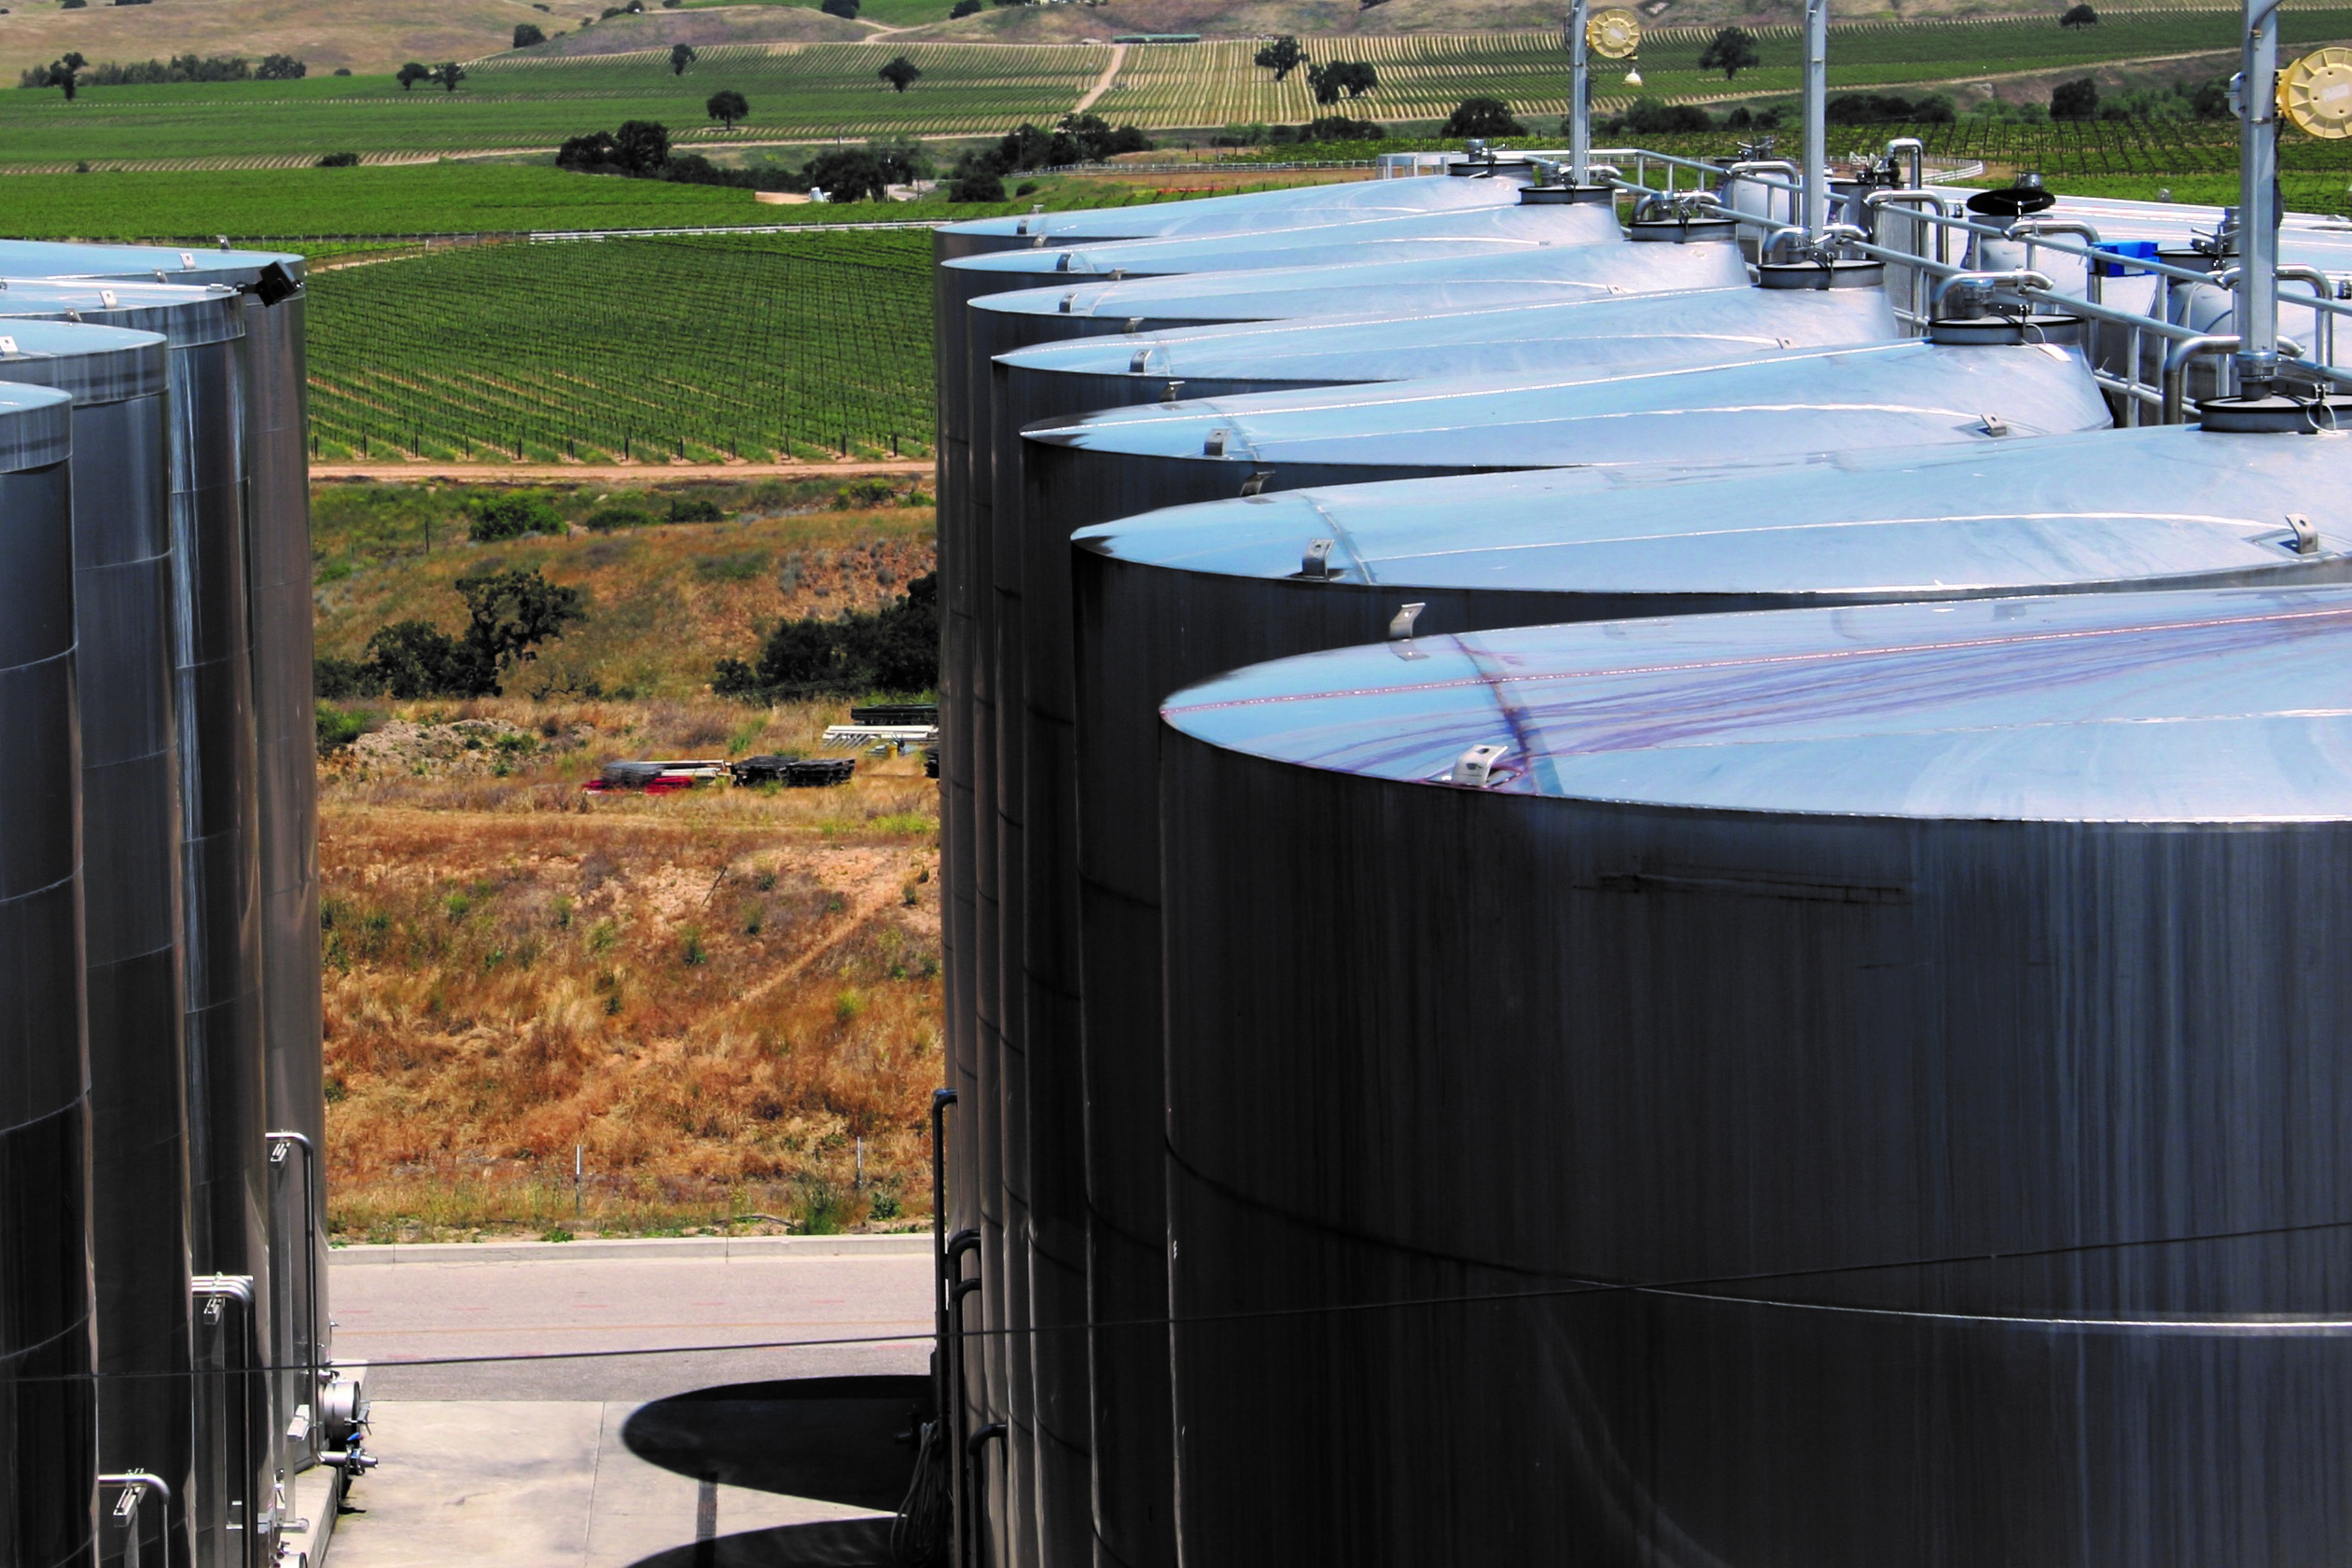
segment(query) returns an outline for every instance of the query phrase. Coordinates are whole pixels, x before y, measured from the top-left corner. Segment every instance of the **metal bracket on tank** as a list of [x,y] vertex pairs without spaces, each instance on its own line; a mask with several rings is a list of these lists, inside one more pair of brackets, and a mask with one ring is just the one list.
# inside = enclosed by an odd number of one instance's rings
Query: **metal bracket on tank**
[[1135,351],[1130,360],[1130,374],[1142,374],[1146,372],[1150,351],[1148,347]]
[[1252,473],[1243,483],[1238,493],[1244,497],[1255,496],[1261,493],[1267,482],[1274,475],[1274,470],[1270,468],[1254,469]]
[[1482,743],[1469,747],[1458,756],[1445,776],[1446,782],[1476,788],[1484,788],[1496,782],[1496,765],[1509,751],[1504,744]]
[[1144,318],[1140,316],[1129,316],[1125,322],[1124,332],[1128,335],[1133,335],[1141,331],[1144,324]]
[[2286,517],[2286,520],[2292,532],[2292,550],[2298,556],[2309,556],[2317,554],[2321,546],[2317,532],[2306,516],[2289,513]]
[[1985,436],[1997,438],[2005,437],[2010,434],[2010,427],[2005,420],[1997,414],[1987,413],[1981,416],[1980,427]]
[[1388,636],[1392,641],[1413,638],[1418,617],[1426,607],[1426,601],[1402,604],[1388,626]]
[[1061,313],[1072,313],[1074,302],[1077,297],[1076,291],[1064,294],[1059,302],[1059,310]]
[[1164,403],[1173,404],[1179,400],[1178,389],[1184,384],[1182,379],[1169,379],[1164,384],[1162,399]]
[[1225,455],[1228,433],[1226,429],[1219,428],[1211,430],[1204,441],[1204,455],[1210,457],[1221,457]]
[[1301,576],[1310,580],[1328,580],[1332,575],[1328,562],[1337,541],[1332,538],[1319,538],[1309,541],[1303,555]]
[[0,335],[0,355],[16,355],[19,351],[17,341],[12,336]]

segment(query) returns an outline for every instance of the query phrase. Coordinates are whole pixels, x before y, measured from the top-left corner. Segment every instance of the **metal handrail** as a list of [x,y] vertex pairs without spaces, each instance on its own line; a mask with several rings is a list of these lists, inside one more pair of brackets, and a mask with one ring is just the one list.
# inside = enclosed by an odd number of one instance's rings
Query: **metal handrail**
[[[299,1131],[281,1131],[265,1133],[265,1142],[272,1144],[271,1163],[278,1163],[286,1145],[299,1146],[304,1156],[304,1222],[303,1232],[306,1303],[311,1318],[307,1338],[309,1352],[309,1381],[304,1389],[304,1408],[314,1408],[325,1381],[323,1345],[327,1316],[318,1287],[317,1259],[321,1242],[321,1217],[318,1212],[318,1153],[311,1139]],[[315,1459],[317,1449],[304,1434],[306,1452]],[[323,1425],[314,1424],[313,1430],[323,1430]]]

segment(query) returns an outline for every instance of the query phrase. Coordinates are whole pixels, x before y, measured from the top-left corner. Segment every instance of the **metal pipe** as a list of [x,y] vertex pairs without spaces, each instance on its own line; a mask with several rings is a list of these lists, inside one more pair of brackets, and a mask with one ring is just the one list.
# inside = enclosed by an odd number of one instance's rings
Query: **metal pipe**
[[1888,140],[1885,148],[1886,157],[1891,160],[1900,153],[1908,152],[1910,156],[1909,186],[1914,188],[1924,187],[1924,141],[1914,137],[1899,137]]
[[[2332,301],[2335,288],[2334,280],[2319,269],[2306,265],[2289,264],[2277,267],[2274,273],[2280,283],[2302,282],[2313,287],[2315,300]],[[2332,364],[2335,357],[2335,312],[2314,306],[2313,312],[2317,357],[2321,363]]]
[[139,1529],[139,1514],[149,1489],[160,1492],[167,1508],[173,1501],[173,1491],[161,1478],[145,1471],[132,1470],[117,1474],[101,1474],[96,1478],[99,1485],[120,1485],[126,1490],[113,1510],[116,1520],[126,1533],[124,1550],[117,1561],[117,1568],[141,1568],[142,1549]]
[[2279,31],[2276,14],[2279,0],[2247,0],[2240,85],[2241,113],[2240,254],[2248,273],[2237,313],[2242,343],[2237,352],[2242,395],[2266,394],[2278,370],[2276,265],[2277,252],[2275,84]]
[[[252,1275],[202,1274],[191,1278],[191,1297],[202,1304],[199,1319],[209,1326],[221,1327],[222,1303],[234,1301],[242,1310],[244,1332],[236,1338],[238,1357],[236,1411],[230,1434],[227,1471],[237,1497],[223,1497],[225,1510],[243,1507],[244,1521],[227,1523],[226,1531],[244,1536],[234,1556],[254,1568],[266,1561],[256,1547],[261,1534],[274,1526],[274,1520],[257,1517],[253,1491],[255,1474],[249,1459],[257,1450],[254,1429],[257,1411],[267,1413],[267,1391],[254,1386],[263,1374],[257,1351],[258,1327],[255,1312],[255,1283]],[[224,1343],[222,1377],[229,1375]]]
[[[2095,252],[2100,243],[2100,235],[2094,226],[2077,219],[2040,217],[2025,217],[2010,225],[2006,232],[2011,240],[2022,239],[2026,244],[2025,264],[2028,269],[2033,267],[2037,243],[2045,236],[2071,234],[2083,238]],[[2085,257],[2085,297],[2095,302],[2103,302],[2103,278],[2100,261]]]
[[1804,132],[1802,180],[1803,208],[1801,221],[1810,236],[1818,234],[1827,222],[1829,194],[1826,177],[1826,91],[1829,0],[1806,0],[1804,21],[1803,112]]
[[2044,273],[2024,269],[2004,271],[1960,271],[1940,280],[1931,291],[1930,309],[1940,311],[1946,296],[1953,292],[1990,291],[1996,288],[2008,288],[2019,291],[2031,290],[2047,294],[2055,292],[2055,283]]
[[2168,425],[2184,423],[2186,373],[2189,364],[2196,358],[2211,354],[2237,352],[2243,345],[2238,335],[2205,334],[2192,337],[2178,343],[2167,354],[2163,367],[2163,396],[2161,423]]
[[[956,1395],[952,1433],[956,1445],[957,1506],[955,1517],[956,1555],[959,1568],[968,1568],[971,1561],[972,1513],[977,1505],[965,1425],[968,1414],[962,1383],[967,1363],[963,1342],[965,1337],[963,1298],[981,1289],[981,1278],[956,1279],[947,1292],[947,1308],[955,1351]],[[978,1249],[981,1240],[977,1230],[964,1229],[949,1241],[947,1252],[950,1267],[960,1270],[962,1255]]]
[[[325,1382],[322,1345],[327,1326],[324,1305],[317,1285],[317,1254],[321,1219],[318,1203],[318,1153],[311,1139],[299,1131],[282,1131],[265,1133],[265,1142],[272,1143],[271,1163],[281,1163],[286,1145],[299,1145],[304,1156],[304,1244],[306,1300],[313,1316],[309,1336],[309,1380],[305,1387],[303,1407],[314,1409],[318,1392]],[[316,1456],[316,1442],[305,1436],[313,1458]],[[309,1430],[313,1433],[323,1430],[323,1424],[313,1421]]]
[[1571,0],[1567,31],[1571,68],[1570,121],[1570,185],[1581,186],[1587,183],[1590,150],[1590,113],[1589,67],[1586,36],[1588,0]]

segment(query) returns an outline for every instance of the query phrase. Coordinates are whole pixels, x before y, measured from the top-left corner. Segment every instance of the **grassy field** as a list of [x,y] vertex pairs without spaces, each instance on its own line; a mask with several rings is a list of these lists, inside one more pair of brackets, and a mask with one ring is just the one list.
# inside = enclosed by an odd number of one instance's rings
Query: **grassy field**
[[931,423],[928,236],[920,231],[480,246],[320,272],[310,284],[312,418],[317,457],[374,459],[408,454],[449,461],[768,460],[784,456],[927,455]]
[[[457,629],[453,577],[469,568],[530,566],[585,595],[588,613],[505,698],[359,705],[346,712],[366,733],[327,753],[321,770],[330,1211],[338,1237],[381,1241],[515,1229],[654,1235],[713,1226],[819,1229],[914,1221],[927,1205],[925,1102],[939,1073],[936,793],[916,758],[863,758],[850,786],[809,791],[716,790],[669,798],[585,796],[578,786],[611,757],[812,753],[839,707],[746,708],[703,693],[717,658],[748,655],[776,620],[875,608],[933,565],[928,505],[836,510],[832,485],[701,479],[555,490],[567,519],[621,504],[661,516],[672,500],[713,501],[728,520],[474,546],[461,544],[468,491],[446,485],[325,483],[314,490],[320,652],[355,658],[382,624],[413,617]],[[527,690],[545,675],[598,679],[605,697],[533,701]],[[575,1217],[569,1173],[575,1145],[588,1148],[584,1214]]]
[[[459,91],[403,90],[388,76],[312,77],[297,82],[89,89],[71,104],[54,90],[0,90],[0,158],[7,168],[266,162],[292,168],[332,151],[383,158],[550,147],[567,136],[636,118],[657,119],[697,146],[891,134],[972,135],[1059,118],[1093,86],[1110,57],[1101,48],[984,46],[891,41],[925,73],[908,93],[894,93],[874,75],[887,56],[867,43],[711,44],[685,76],[673,75],[665,49],[565,59],[549,54],[571,39],[478,62]],[[1839,26],[1831,43],[1831,82],[1840,87],[1918,85],[2207,55],[2214,69],[2234,36],[2234,12],[2179,10],[2111,13],[2098,27],[2062,31],[2050,17],[1901,26],[1858,23]],[[1310,54],[1373,62],[1382,84],[1349,111],[1386,122],[1430,122],[1470,95],[1500,96],[1524,116],[1554,118],[1566,109],[1565,60],[1554,31],[1475,34],[1398,34],[1309,41]],[[1308,119],[1315,113],[1301,72],[1279,85],[1251,63],[1254,43],[1134,46],[1096,109],[1115,120],[1162,128]],[[1696,67],[1709,30],[1681,26],[1654,31],[1641,53],[1647,94],[1673,99],[1791,92],[1799,85],[1796,29],[1767,25],[1757,32],[1764,61],[1732,83]],[[2283,13],[2290,47],[2352,36],[2352,7],[2311,7]],[[709,124],[703,101],[721,87],[745,94],[752,118],[732,134]],[[1605,102],[1623,97],[1621,78],[1605,70],[1595,90]]]

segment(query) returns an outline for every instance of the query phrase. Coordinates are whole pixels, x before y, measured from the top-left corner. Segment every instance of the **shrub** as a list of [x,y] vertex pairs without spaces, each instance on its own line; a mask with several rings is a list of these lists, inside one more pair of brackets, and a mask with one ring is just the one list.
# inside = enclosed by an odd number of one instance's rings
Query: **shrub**
[[1626,110],[1620,122],[1623,131],[1638,134],[1650,134],[1669,132],[1705,132],[1713,128],[1712,120],[1704,109],[1689,104],[1668,104],[1655,99],[1644,97],[1636,99]]
[[1339,116],[1318,118],[1301,128],[1301,140],[1312,142],[1356,141],[1374,141],[1384,139],[1386,134],[1385,128],[1374,122]]
[[[371,728],[370,716],[363,712],[341,709],[324,701],[316,702],[314,717],[317,751],[323,755],[341,749]],[[357,667],[347,660],[334,660],[339,664],[354,670]]]
[[714,502],[704,499],[673,498],[669,505],[668,520],[673,523],[707,522],[723,520],[724,513]]
[[1446,137],[1478,137],[1522,136],[1528,134],[1525,126],[1516,119],[1503,102],[1490,97],[1471,97],[1461,102],[1445,122],[1440,134]]
[[625,506],[603,507],[584,519],[584,526],[591,532],[604,534],[650,525],[655,520],[649,514],[636,507]]
[[853,613],[839,621],[806,619],[783,622],[768,636],[756,667],[738,659],[721,660],[714,671],[713,692],[762,701],[875,691],[912,693],[935,689],[938,682],[939,631],[936,574],[911,580],[905,595],[876,614]]
[[846,20],[856,20],[860,7],[860,0],[821,0],[820,8],[826,13]]
[[518,49],[531,47],[546,42],[546,35],[537,25],[525,22],[515,24],[512,35],[512,48]]
[[853,480],[842,486],[836,493],[830,504],[835,510],[870,509],[888,505],[896,493],[895,488],[889,479],[878,477],[867,477]]
[[324,155],[316,160],[315,166],[322,168],[340,168],[355,167],[360,163],[359,155],[354,152],[339,152]]
[[302,79],[307,74],[307,66],[299,60],[287,54],[276,53],[265,56],[254,74],[255,79],[268,81]]
[[2056,84],[2052,92],[2049,106],[2050,117],[2054,120],[2085,120],[2095,118],[2098,107],[2098,90],[2094,78],[2086,77]]
[[950,14],[952,20],[977,14],[982,9],[981,0],[957,0]]
[[545,492],[515,491],[487,498],[475,505],[469,536],[478,543],[513,538],[528,533],[559,534],[564,531],[563,520]]

